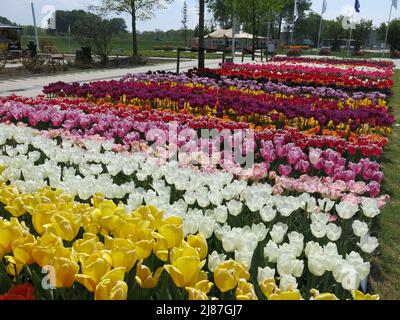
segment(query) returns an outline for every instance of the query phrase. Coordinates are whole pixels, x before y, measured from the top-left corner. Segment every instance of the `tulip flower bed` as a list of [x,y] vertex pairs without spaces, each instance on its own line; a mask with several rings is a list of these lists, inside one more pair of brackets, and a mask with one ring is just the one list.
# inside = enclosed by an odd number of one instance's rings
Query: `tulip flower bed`
[[[380,243],[372,232],[376,218],[390,199],[381,186],[384,176],[380,163],[394,120],[388,105],[393,73],[391,64],[379,62],[277,58],[268,66],[223,65],[222,69],[177,75],[163,73],[128,75],[118,81],[106,81],[83,84],[54,83],[44,88],[47,98],[0,97],[0,299],[237,299],[256,300],[308,299],[323,300],[350,299],[379,299],[379,295],[369,295],[365,287],[370,271],[370,262]],[[347,78],[336,86],[334,80]],[[48,277],[47,285],[43,285],[43,276]],[[203,135],[205,128],[213,135]]]
[[342,90],[371,92],[372,91],[381,91],[389,94],[393,83],[393,63],[370,62],[366,65],[362,65],[362,63],[342,60],[333,60],[329,59],[317,62],[313,59],[293,58],[275,58],[274,62],[265,65],[243,64],[239,65],[230,63],[225,64],[219,69],[207,69],[195,70],[194,73],[200,76],[205,76],[218,79],[223,76],[225,77],[241,79],[254,79],[260,82],[266,82],[271,81],[277,83],[285,83],[291,85],[303,85],[307,86],[311,85],[316,87],[325,86],[342,89]]

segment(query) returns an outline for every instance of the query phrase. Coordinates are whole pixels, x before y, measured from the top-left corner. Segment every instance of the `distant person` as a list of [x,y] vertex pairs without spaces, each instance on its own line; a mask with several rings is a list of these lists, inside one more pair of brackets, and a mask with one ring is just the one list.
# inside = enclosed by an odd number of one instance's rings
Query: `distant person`
[[271,56],[271,58],[273,58],[275,53],[275,43],[271,42],[269,42],[267,48],[267,56]]

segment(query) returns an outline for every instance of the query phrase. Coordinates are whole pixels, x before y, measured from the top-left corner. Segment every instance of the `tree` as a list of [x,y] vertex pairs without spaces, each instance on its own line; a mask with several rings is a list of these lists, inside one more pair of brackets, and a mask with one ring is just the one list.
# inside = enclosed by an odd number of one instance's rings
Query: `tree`
[[226,29],[228,29],[232,27],[232,14],[233,10],[232,5],[232,1],[226,0],[209,0],[207,3],[208,8],[213,15],[215,21],[217,21],[221,28]]
[[353,30],[353,37],[355,41],[355,44],[356,50],[359,50],[361,46],[363,46],[365,43],[370,37],[371,33],[373,29],[373,22],[372,20],[368,20],[362,19],[356,26],[355,30]]
[[90,15],[85,19],[75,22],[71,29],[71,32],[74,37],[82,46],[91,47],[94,54],[100,58],[102,64],[108,64],[108,58],[111,52],[112,25],[110,21],[96,15]]
[[319,27],[321,20],[321,16],[318,14],[314,12],[310,12],[305,18],[298,21],[296,25],[296,35],[297,39],[311,39],[315,45],[317,44],[318,40],[318,33]]
[[205,0],[199,0],[199,29],[198,34],[199,32],[198,43],[199,47],[198,58],[198,68],[204,68],[205,64],[205,53],[204,49],[205,43],[204,39],[205,33]]
[[389,26],[388,41],[387,41],[390,46],[392,52],[395,51],[400,51],[400,19],[392,20]]
[[322,35],[323,39],[330,40],[332,45],[332,50],[337,52],[340,48],[341,40],[344,38],[345,34],[345,30],[342,25],[341,21],[343,20],[343,16],[339,16],[336,20],[324,20],[323,22],[323,26]]
[[114,35],[127,31],[127,28],[125,20],[121,18],[114,18],[110,20],[110,21],[112,32]]
[[187,1],[185,0],[184,3],[182,11],[182,20],[181,20],[183,28],[184,34],[184,41],[186,47],[187,45],[187,39],[188,21],[188,14],[187,5]]
[[[294,4],[295,0],[281,0],[282,4],[282,9],[279,16],[279,25],[278,38],[280,39],[282,28],[283,22],[285,22],[286,27],[286,31],[290,31],[292,27],[295,23],[293,15],[294,11]],[[306,12],[310,10],[312,4],[311,0],[297,0],[297,4],[299,16],[299,20],[301,20],[305,18]]]
[[132,30],[132,52],[134,57],[138,57],[137,30],[136,24],[138,20],[142,21],[147,20],[153,17],[155,9],[160,9],[165,8],[165,4],[173,2],[171,0],[102,0],[101,6],[92,6],[91,8],[95,9],[104,14],[111,13],[118,13],[120,14],[127,13],[131,16]]
[[260,34],[261,25],[265,25],[266,23],[270,23],[278,19],[279,13],[282,9],[282,0],[230,0],[234,2],[234,10],[235,14],[239,17],[240,22],[242,22],[245,30],[250,30],[253,35],[252,44],[252,59],[255,60],[256,39]]
[[8,18],[0,16],[0,24],[10,25],[13,26],[17,26],[17,24],[10,21]]

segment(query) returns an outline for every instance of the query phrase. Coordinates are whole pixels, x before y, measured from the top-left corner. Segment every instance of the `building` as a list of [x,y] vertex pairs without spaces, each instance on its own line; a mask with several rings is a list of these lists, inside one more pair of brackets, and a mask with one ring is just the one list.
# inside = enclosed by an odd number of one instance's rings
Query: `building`
[[17,26],[13,26],[2,24],[0,22],[0,44],[4,45],[5,43],[8,47],[8,50],[21,50],[21,38],[22,28]]
[[[218,50],[228,49],[232,47],[232,29],[219,29],[205,36],[205,48],[209,49]],[[239,50],[244,48],[248,48],[252,47],[253,35],[245,32],[240,32],[235,34],[235,47]],[[265,37],[260,37],[256,36],[256,48],[266,48],[267,42]],[[192,39],[192,47],[198,47],[198,38]]]

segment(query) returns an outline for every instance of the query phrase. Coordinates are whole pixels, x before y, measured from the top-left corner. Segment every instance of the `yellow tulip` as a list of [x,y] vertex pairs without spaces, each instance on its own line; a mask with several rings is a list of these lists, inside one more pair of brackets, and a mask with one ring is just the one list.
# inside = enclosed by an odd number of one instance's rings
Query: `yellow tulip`
[[276,282],[274,278],[267,278],[260,284],[260,288],[264,295],[267,299],[270,299],[271,295],[273,295],[275,291],[277,288]]
[[93,252],[103,250],[105,246],[104,245],[95,234],[88,233],[84,233],[81,239],[76,240],[73,244],[73,247],[77,253],[85,253],[89,255]]
[[100,280],[96,287],[95,292],[95,300],[127,300],[128,287],[126,283],[124,282],[125,270],[124,268],[116,268],[106,273]]
[[357,290],[353,290],[352,293],[353,300],[380,300],[380,296],[378,295],[363,294],[363,293]]
[[32,250],[32,255],[35,261],[39,266],[43,268],[44,266],[49,264],[53,257],[56,248],[63,247],[63,243],[61,238],[57,236],[50,232],[46,232],[38,239],[36,244]]
[[221,292],[226,292],[233,289],[237,286],[239,279],[249,280],[250,275],[246,269],[243,265],[233,260],[229,260],[222,263],[215,269],[214,274],[214,282]]
[[24,265],[29,265],[35,262],[35,261],[32,254],[33,249],[37,242],[35,237],[30,234],[26,236],[26,237],[15,240],[12,244],[12,248],[15,259]]
[[12,243],[17,240],[23,238],[26,231],[16,218],[11,218],[10,221],[0,219],[0,261],[4,255],[12,252]]
[[50,265],[54,268],[55,276],[55,286],[58,288],[65,288],[70,287],[75,283],[75,278],[79,271],[79,266],[76,259],[73,249],[60,248],[56,249],[52,260]]
[[153,206],[144,206],[137,208],[132,214],[132,216],[140,217],[143,221],[148,221],[151,229],[156,231],[159,227],[163,217],[163,213],[162,211],[158,211],[158,209]]
[[153,248],[154,243],[154,239],[152,240],[143,240],[136,242],[135,246],[136,250],[136,255],[138,260],[142,260],[146,259],[151,255]]
[[206,239],[200,234],[196,234],[198,235],[190,235],[187,237],[187,241],[189,244],[191,246],[197,250],[199,254],[200,259],[202,260],[206,258],[208,253],[208,245]]
[[309,292],[313,295],[313,299],[316,300],[338,300],[338,299],[334,294],[328,293],[321,293],[315,289],[313,289]]
[[183,240],[184,236],[183,231],[183,221],[181,218],[177,217],[169,217],[161,222],[158,232],[165,238],[167,239],[168,243],[168,248],[170,249],[179,246]]
[[157,257],[159,259],[164,262],[168,261],[169,253],[168,242],[166,238],[165,238],[161,235],[159,233],[153,232],[153,235],[156,240],[153,245],[153,252]]
[[239,279],[237,288],[236,289],[236,299],[239,300],[258,300],[258,298],[256,294],[254,289],[254,285],[249,283],[244,279]]
[[4,209],[8,211],[11,215],[18,218],[26,213],[26,211],[24,207],[23,198],[22,196],[18,196],[9,202],[9,203]]
[[114,268],[122,267],[126,269],[126,272],[129,272],[134,266],[137,260],[136,249],[135,245],[130,240],[117,238],[112,240],[111,248],[112,266]]
[[201,274],[201,270],[205,264],[205,260],[201,261],[198,254],[197,250],[191,247],[186,244],[186,246],[182,248],[176,248],[172,249],[171,254],[171,265],[165,265],[164,268],[169,274],[177,287],[181,288],[194,286],[199,280]]
[[205,279],[200,281],[193,287],[187,287],[184,289],[188,292],[189,298],[189,300],[209,300],[208,295],[214,284]]
[[107,252],[103,251],[97,251],[86,257],[81,256],[80,259],[82,268],[81,269],[82,274],[77,274],[75,277],[76,281],[80,283],[87,288],[88,291],[93,292],[95,291],[97,285],[105,274],[111,270],[112,266],[112,259],[111,255]]
[[65,212],[60,212],[52,216],[50,220],[52,225],[55,229],[56,235],[60,236],[63,240],[70,241],[74,240],[76,236],[77,236],[81,226],[81,219],[80,215],[76,215],[72,213],[64,211]]
[[97,208],[93,211],[93,215],[95,220],[101,228],[100,234],[104,235],[108,235],[112,231],[113,231],[117,224],[119,220],[119,216],[124,210],[123,208],[116,205],[113,201],[109,200],[105,200],[99,203]]
[[150,289],[156,287],[161,276],[163,269],[164,268],[160,267],[155,271],[154,276],[152,273],[150,269],[146,266],[142,264],[142,260],[138,262],[136,270],[136,274],[135,279],[138,285],[142,288],[146,289]]
[[24,265],[11,256],[6,256],[4,257],[7,262],[6,270],[9,275],[13,277],[14,277],[18,276],[21,272],[24,266]]
[[270,300],[303,300],[303,299],[299,291],[297,290],[284,292],[280,292],[278,289],[277,292],[271,295],[269,299]]
[[57,212],[57,206],[53,203],[41,203],[36,206],[33,210],[32,217],[32,222],[35,229],[38,234],[43,234],[46,230],[45,226],[49,224],[50,224],[52,216]]

